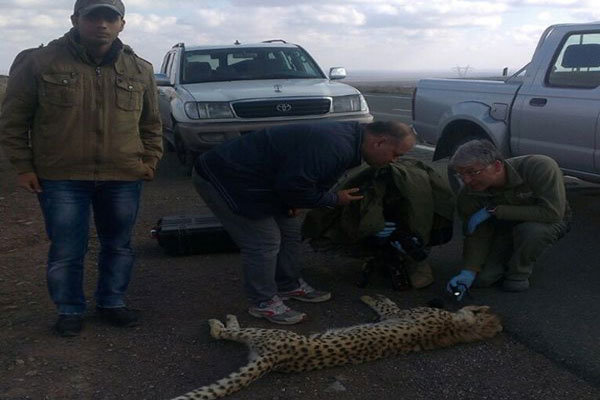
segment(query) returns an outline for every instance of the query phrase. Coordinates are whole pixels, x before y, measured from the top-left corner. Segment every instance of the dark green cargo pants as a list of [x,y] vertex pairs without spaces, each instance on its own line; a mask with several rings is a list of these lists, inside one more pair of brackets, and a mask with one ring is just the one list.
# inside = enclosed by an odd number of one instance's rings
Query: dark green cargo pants
[[531,222],[512,223],[500,222],[495,227],[495,233],[490,252],[482,269],[478,274],[474,283],[474,287],[488,287],[503,278],[510,280],[527,280],[531,274],[535,262],[544,251],[568,232],[568,224],[564,222],[551,224],[547,223]]

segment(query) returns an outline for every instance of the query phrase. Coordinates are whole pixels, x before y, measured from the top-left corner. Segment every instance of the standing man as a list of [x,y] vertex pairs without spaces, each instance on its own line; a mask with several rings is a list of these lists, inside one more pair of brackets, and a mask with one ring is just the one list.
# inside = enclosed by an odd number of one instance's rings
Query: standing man
[[131,235],[138,211],[142,180],[151,180],[162,151],[161,126],[157,103],[157,94],[151,64],[137,57],[131,48],[117,39],[125,24],[123,3],[119,0],[77,0],[71,20],[73,28],[62,37],[41,48],[26,50],[19,54],[11,67],[9,81],[0,119],[0,137],[6,153],[18,172],[17,185],[38,195],[50,243],[47,273],[48,288],[59,314],[55,329],[61,336],[75,336],[81,331],[86,304],[83,289],[84,257],[87,251],[90,213],[92,207],[101,249],[98,262],[98,283],[95,295],[98,316],[117,326],[134,326],[138,319],[136,312],[125,307],[124,296],[130,280],[134,259],[131,243]]
[[230,234],[241,250],[246,292],[250,305],[249,314],[280,324],[296,324],[307,316],[286,306],[282,300],[292,299],[308,302],[322,302],[330,299],[331,293],[314,289],[301,278],[302,261],[300,209],[345,205],[362,198],[356,188],[334,192],[328,191],[347,169],[360,165],[363,160],[373,166],[384,166],[412,149],[416,140],[410,126],[395,122],[376,122],[364,126],[354,122],[289,125],[261,130],[226,143],[198,157],[195,164],[194,180],[195,188]]
[[504,160],[501,154],[490,141],[474,140],[461,145],[449,163],[464,183],[457,199],[458,214],[463,221],[466,235],[463,252],[464,269],[448,283],[447,288],[450,292],[458,294],[459,299],[474,284],[480,287],[487,287],[501,280],[504,291],[517,292],[527,290],[530,285],[529,279],[535,262],[542,252],[564,235],[568,230],[570,211],[566,198],[563,175],[556,162],[547,156],[539,155],[528,155]]

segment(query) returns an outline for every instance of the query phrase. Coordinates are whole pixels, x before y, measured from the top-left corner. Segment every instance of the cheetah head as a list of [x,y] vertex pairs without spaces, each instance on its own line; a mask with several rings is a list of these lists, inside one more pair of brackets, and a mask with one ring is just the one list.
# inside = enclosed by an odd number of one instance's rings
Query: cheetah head
[[469,326],[473,331],[473,333],[483,338],[490,338],[502,331],[501,318],[496,314],[491,312],[489,306],[476,306],[472,305],[470,306],[466,306],[460,309],[457,313]]

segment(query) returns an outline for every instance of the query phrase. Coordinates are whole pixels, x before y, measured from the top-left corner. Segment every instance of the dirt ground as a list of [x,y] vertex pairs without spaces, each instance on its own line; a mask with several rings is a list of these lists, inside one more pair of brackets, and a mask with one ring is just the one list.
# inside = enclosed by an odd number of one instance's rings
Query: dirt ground
[[[225,376],[245,362],[246,350],[239,344],[216,341],[209,337],[206,319],[237,313],[243,326],[273,327],[268,323],[248,316],[243,294],[238,253],[182,257],[167,257],[148,233],[160,216],[197,213],[203,206],[171,154],[160,164],[157,180],[145,186],[140,214],[135,234],[137,257],[134,277],[128,293],[129,306],[142,310],[142,326],[128,329],[113,328],[95,319],[93,296],[98,245],[93,229],[86,264],[86,291],[89,301],[89,310],[81,336],[74,338],[58,338],[51,329],[56,317],[54,306],[48,298],[45,281],[45,262],[48,245],[38,204],[33,195],[14,188],[14,172],[4,157],[0,159],[0,399],[164,399],[176,396]],[[372,363],[293,375],[271,374],[229,398],[278,400],[315,399],[513,399],[598,399],[598,390],[540,355],[530,351],[503,333],[491,341],[379,361]],[[423,306],[440,287],[436,285],[427,291],[393,292],[383,275],[375,275],[368,289],[358,289],[355,284],[360,266],[360,261],[312,253],[307,247],[307,279],[316,285],[334,291],[334,300],[320,304],[293,304],[309,314],[309,321],[290,329],[304,334],[373,320],[374,314],[357,300],[361,294],[384,293],[404,307]]]

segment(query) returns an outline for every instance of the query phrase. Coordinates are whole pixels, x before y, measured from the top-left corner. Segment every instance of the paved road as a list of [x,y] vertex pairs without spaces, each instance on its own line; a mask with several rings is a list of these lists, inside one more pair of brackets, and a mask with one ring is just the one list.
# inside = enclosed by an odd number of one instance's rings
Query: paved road
[[392,120],[394,119],[409,123],[411,122],[411,96],[401,95],[371,94],[364,94],[369,106],[372,114],[376,120]]
[[[600,228],[600,185],[587,184],[576,179],[567,177],[568,198],[574,211],[574,219],[571,232],[539,260],[532,278],[532,287],[528,292],[519,294],[507,294],[495,289],[474,291],[474,301],[491,305],[505,316],[506,332],[529,348],[533,352],[541,353],[563,368],[567,369],[596,386],[600,387],[600,302],[600,272],[597,247],[595,240]],[[375,120],[396,119],[410,123],[411,113],[411,100],[409,96],[373,95],[365,94]],[[460,266],[461,239],[456,235],[453,241],[435,252],[433,262],[446,266],[447,277]],[[411,155],[427,161],[431,159],[431,148],[420,146]],[[435,163],[441,171],[445,170],[445,161]]]
[[[529,293],[506,294],[496,289],[477,290],[464,304],[488,304],[502,316],[505,332],[492,340],[477,344],[392,358],[357,366],[351,366],[305,374],[283,375],[272,374],[230,398],[234,400],[267,399],[296,400],[308,397],[317,400],[413,399],[426,400],[484,400],[599,400],[600,394],[598,297],[597,292],[600,271],[596,268],[595,250],[589,239],[600,222],[600,202],[594,201],[600,192],[590,189],[570,189],[569,197],[576,214],[572,232],[539,260]],[[180,346],[175,351],[177,363],[183,365],[181,375],[170,377],[162,396],[150,396],[146,398],[167,398],[194,386],[220,378],[241,365],[245,354],[242,347],[211,340],[205,326],[205,320],[229,313],[237,314],[243,326],[272,327],[267,323],[254,319],[246,314],[237,253],[175,258],[162,256],[154,243],[146,243],[141,252],[140,262],[145,268],[136,284],[145,293],[159,282],[174,291],[156,310],[159,314],[182,308],[189,309],[190,320],[177,327]],[[316,286],[332,291],[335,300],[320,304],[290,304],[309,315],[308,322],[288,329],[304,334],[370,321],[373,315],[357,300],[361,295],[379,293],[388,296],[404,308],[422,306],[432,299],[442,297],[444,284],[460,267],[462,238],[456,233],[453,241],[432,251],[431,262],[437,281],[428,288],[417,291],[393,291],[383,272],[374,273],[368,287],[360,290],[355,283],[359,275],[360,261],[321,253],[306,252],[306,279]],[[171,152],[161,163],[157,180],[147,185],[141,221],[154,221],[165,214],[178,215],[188,214],[200,205],[187,177],[182,175],[174,156]],[[428,160],[430,153],[419,149],[413,155]],[[195,353],[193,367],[187,360],[191,352]],[[446,301],[447,308],[454,309],[458,306]]]
[[[600,190],[593,186],[569,182],[568,196],[575,214],[572,231],[540,258],[532,279],[532,288],[526,293],[508,294],[494,288],[473,291],[473,297],[463,303],[489,304],[502,315],[505,332],[495,340],[480,345],[456,347],[447,351],[428,352],[408,357],[384,360],[366,365],[300,375],[266,378],[231,399],[290,399],[305,398],[357,400],[376,398],[395,400],[399,398],[424,399],[470,399],[543,400],[600,399],[600,298],[598,291],[600,280],[597,252],[593,241],[600,225]],[[419,306],[442,294],[445,283],[461,266],[462,239],[456,226],[454,239],[447,245],[433,249],[431,259],[437,282],[421,291],[393,292],[380,273],[366,289],[358,289],[354,284],[359,266],[327,255],[308,254],[306,279],[335,292],[335,301],[321,305],[293,304],[313,317],[307,323],[293,328],[299,332],[313,332],[334,326],[342,326],[367,320],[370,315],[355,301],[363,293],[382,293],[391,297],[403,307]],[[237,255],[215,255],[206,257],[158,259],[148,257],[142,260],[158,272],[167,261],[169,271],[189,271],[191,260],[197,267],[198,283],[210,278],[210,284],[201,283],[198,291],[177,280],[177,291],[194,294],[195,301],[205,301],[212,306],[197,308],[192,315],[197,322],[228,312],[239,313],[244,324],[260,325],[245,314],[243,296],[232,289],[230,281],[223,283],[218,271],[225,271],[224,276],[236,277],[239,273]],[[187,179],[181,175],[171,153],[161,164],[158,179],[148,186],[148,193],[159,188],[161,192],[178,191],[177,201],[170,200],[163,205],[172,215],[189,213],[191,204],[197,204],[197,197],[191,189]],[[410,98],[402,96],[367,95],[375,119],[398,119],[410,123]],[[217,368],[212,377],[216,379],[232,370],[238,363],[223,357],[223,351],[236,350],[210,341],[206,335],[199,335],[201,364]],[[204,287],[213,287],[220,292],[228,292],[227,304],[223,306],[211,290],[206,295]],[[430,161],[431,151],[421,146],[410,155]],[[348,390],[334,394],[326,387],[332,382],[340,382]],[[208,381],[207,370],[194,371],[196,378]],[[156,219],[164,213],[162,206],[154,215],[145,215],[146,219]],[[444,171],[444,161],[434,165]],[[186,386],[174,380],[173,385]]]

